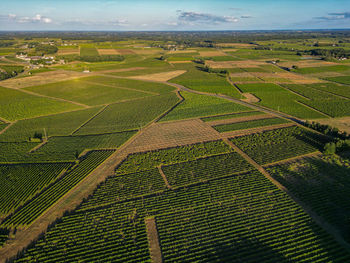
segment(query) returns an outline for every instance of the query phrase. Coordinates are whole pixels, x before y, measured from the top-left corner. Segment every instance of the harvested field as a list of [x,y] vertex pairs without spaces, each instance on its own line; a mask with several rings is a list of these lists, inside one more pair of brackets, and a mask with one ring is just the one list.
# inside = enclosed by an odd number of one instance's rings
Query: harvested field
[[128,49],[117,49],[117,52],[122,55],[125,55],[134,54],[136,53],[132,50]]
[[129,78],[134,79],[141,80],[160,81],[167,81],[176,77],[186,72],[185,70],[175,70],[177,71],[164,72],[160,73],[150,74],[138,76],[129,77]]
[[332,62],[325,61],[319,60],[302,60],[298,61],[295,61],[281,62],[277,64],[284,67],[291,67],[294,65],[299,67],[300,68],[314,67],[331,66],[339,65],[339,64]]
[[212,51],[199,51],[200,55],[201,56],[205,57],[218,56],[226,56],[228,55],[220,50],[214,50]]
[[261,65],[266,65],[266,63],[262,61],[244,60],[246,61],[223,61],[219,62],[209,61],[206,62],[207,65],[213,68],[236,68],[234,67],[243,68],[253,68],[257,67]]
[[154,150],[164,148],[174,147],[184,145],[207,141],[216,140],[220,138],[220,136],[215,130],[205,123],[198,119],[192,120],[180,121],[165,123],[156,123],[151,125],[140,133],[138,137],[130,144],[128,148],[130,152],[140,152]]
[[191,63],[193,62],[189,60],[187,61],[168,61],[169,64],[176,64],[187,63]]
[[119,55],[122,54],[117,51],[118,50],[112,49],[98,49],[99,56],[100,55]]
[[57,71],[50,71],[37,74],[36,75],[24,78],[10,79],[1,82],[1,86],[9,88],[13,88],[15,89],[33,86],[37,86],[60,81],[72,79],[81,77],[86,76],[86,74],[81,72],[67,71],[59,70],[55,70]]
[[250,93],[242,93],[243,96],[247,98],[245,99],[243,99],[241,100],[247,102],[252,103],[256,103],[260,101],[260,99],[254,95]]
[[265,79],[269,79],[278,78],[285,79],[291,81],[292,83],[299,84],[310,84],[324,82],[324,81],[317,78],[309,77],[293,73],[289,72],[278,72],[274,73],[256,72],[252,72],[251,74],[259,78]]

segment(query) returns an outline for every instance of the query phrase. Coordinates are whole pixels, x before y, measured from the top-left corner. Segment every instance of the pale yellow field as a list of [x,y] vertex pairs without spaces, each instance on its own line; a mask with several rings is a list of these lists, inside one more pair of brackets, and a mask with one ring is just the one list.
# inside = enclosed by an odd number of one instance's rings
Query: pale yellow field
[[99,54],[102,55],[119,55],[121,54],[116,51],[118,50],[113,49],[98,49]]
[[160,73],[150,74],[138,76],[129,77],[132,79],[144,80],[157,81],[167,81],[180,75],[186,72],[186,70],[175,70],[177,71],[164,72]]
[[226,56],[228,55],[220,50],[214,50],[212,51],[199,51],[200,55],[201,56],[205,57],[218,56]]

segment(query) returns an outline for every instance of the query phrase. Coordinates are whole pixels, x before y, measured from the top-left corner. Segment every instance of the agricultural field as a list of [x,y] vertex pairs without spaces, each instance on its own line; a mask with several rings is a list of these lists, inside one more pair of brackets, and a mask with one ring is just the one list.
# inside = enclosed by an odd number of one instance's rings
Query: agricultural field
[[185,119],[190,118],[195,118],[221,114],[245,111],[249,110],[249,108],[215,97],[211,97],[203,95],[199,95],[187,92],[183,91],[185,92],[181,92],[181,95],[184,99],[184,101],[163,118],[162,117],[161,121],[169,121]]
[[[349,67],[350,37],[348,31],[252,32],[102,32],[72,32],[0,33],[0,262],[242,262],[246,263],[303,262],[350,262],[349,193],[349,128],[350,108]],[[338,129],[312,122],[328,124],[342,122]]]
[[268,170],[272,176],[285,186],[303,202],[312,208],[317,214],[336,227],[346,240],[350,240],[350,229],[347,223],[349,212],[347,201],[349,197],[349,183],[350,165],[349,161],[340,157],[327,157],[317,158],[307,158],[300,161],[269,167]]
[[285,159],[322,150],[322,140],[327,140],[320,135],[310,132],[299,127],[295,126],[296,127],[291,127],[273,130],[240,137],[232,138],[231,141],[258,163],[261,164],[266,164],[276,162]]
[[281,124],[288,123],[288,121],[284,119],[276,118],[268,118],[266,119],[253,120],[247,121],[237,122],[229,124],[225,124],[214,126],[215,129],[219,132],[223,132],[248,129],[259,127],[261,127],[275,125]]

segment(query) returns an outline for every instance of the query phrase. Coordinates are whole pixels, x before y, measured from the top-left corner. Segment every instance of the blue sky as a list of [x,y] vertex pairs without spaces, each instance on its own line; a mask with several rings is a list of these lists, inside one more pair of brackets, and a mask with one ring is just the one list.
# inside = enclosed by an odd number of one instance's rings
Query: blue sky
[[350,0],[344,0],[253,0],[152,0],[148,1],[142,0],[22,0],[0,0],[0,30],[114,30],[118,31],[133,30],[249,30],[272,29],[317,29],[350,28]]

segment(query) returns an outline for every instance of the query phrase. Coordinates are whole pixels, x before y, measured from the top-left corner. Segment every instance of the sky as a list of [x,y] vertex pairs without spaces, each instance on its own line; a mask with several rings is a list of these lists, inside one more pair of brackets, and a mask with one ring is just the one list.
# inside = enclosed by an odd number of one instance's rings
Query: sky
[[147,0],[19,0],[0,0],[0,31],[24,30],[45,31],[54,30],[71,31],[80,30],[133,31],[146,31],[161,30],[170,31],[193,30],[273,30],[296,29],[337,29],[350,28],[350,0],[344,0]]

